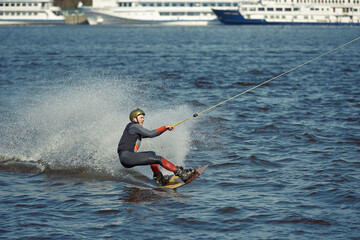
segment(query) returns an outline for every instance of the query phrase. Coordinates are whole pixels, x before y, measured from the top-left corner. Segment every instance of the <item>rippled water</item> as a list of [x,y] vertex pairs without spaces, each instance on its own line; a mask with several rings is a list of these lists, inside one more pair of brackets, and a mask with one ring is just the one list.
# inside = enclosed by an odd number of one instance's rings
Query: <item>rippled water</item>
[[129,111],[138,106],[146,111],[145,127],[153,129],[168,124],[174,124],[199,112],[360,36],[360,28],[234,26],[190,27],[142,27],[47,26],[43,27],[0,27],[0,117],[0,234],[1,238],[69,238],[158,239],[358,239],[360,235],[360,124],[360,61],[360,43],[356,42],[186,122],[157,138],[143,141],[142,150],[153,150],[176,164],[196,167],[206,164],[211,164],[199,179],[175,191],[164,190],[155,187],[149,166],[123,170],[116,154],[117,143],[126,124]]

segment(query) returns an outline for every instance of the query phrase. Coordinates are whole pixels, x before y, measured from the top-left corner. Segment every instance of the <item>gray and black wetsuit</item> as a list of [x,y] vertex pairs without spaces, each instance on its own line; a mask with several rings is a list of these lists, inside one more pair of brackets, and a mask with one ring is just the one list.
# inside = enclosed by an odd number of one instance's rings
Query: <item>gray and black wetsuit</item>
[[159,164],[170,171],[174,171],[175,166],[160,156],[156,155],[156,153],[152,151],[142,152],[137,152],[138,148],[139,149],[142,138],[151,138],[159,136],[167,130],[166,126],[163,126],[157,129],[153,130],[149,130],[145,128],[138,123],[130,122],[126,127],[120,140],[117,151],[118,152],[121,164],[126,168],[131,168],[135,166],[146,165],[152,165],[152,169],[154,166],[154,164]]

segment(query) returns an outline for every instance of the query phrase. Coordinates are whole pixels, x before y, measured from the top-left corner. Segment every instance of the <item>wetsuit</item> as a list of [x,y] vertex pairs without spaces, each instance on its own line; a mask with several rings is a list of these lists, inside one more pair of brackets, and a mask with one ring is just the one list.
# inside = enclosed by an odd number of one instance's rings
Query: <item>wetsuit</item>
[[118,145],[117,153],[118,152],[121,164],[126,168],[131,168],[135,166],[146,165],[150,165],[154,173],[155,174],[160,172],[158,165],[159,164],[169,171],[176,171],[176,166],[162,157],[158,155],[153,151],[141,152],[137,152],[138,148],[139,149],[142,138],[151,138],[159,136],[167,130],[166,126],[163,126],[157,129],[153,130],[149,130],[137,123],[131,122],[126,126]]

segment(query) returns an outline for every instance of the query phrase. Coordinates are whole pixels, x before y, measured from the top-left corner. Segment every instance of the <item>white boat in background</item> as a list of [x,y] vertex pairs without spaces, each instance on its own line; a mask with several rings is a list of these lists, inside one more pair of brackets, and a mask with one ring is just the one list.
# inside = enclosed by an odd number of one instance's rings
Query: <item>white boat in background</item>
[[86,17],[90,25],[117,25],[140,24],[154,24],[177,25],[196,25],[219,24],[216,15],[213,13],[212,8],[221,9],[227,9],[232,8],[236,9],[238,5],[238,1],[234,0],[93,0],[93,4],[92,8],[83,8]]
[[213,12],[217,15],[219,20],[225,24],[259,24],[274,25],[278,24],[283,25],[302,25],[306,24],[311,25],[351,25],[360,26],[360,0],[260,0],[258,1],[245,1],[239,2],[238,9],[230,8],[226,10],[213,8]]
[[61,15],[61,10],[59,7],[53,6],[53,0],[0,0],[0,25],[34,25],[57,24],[65,24],[65,17]]

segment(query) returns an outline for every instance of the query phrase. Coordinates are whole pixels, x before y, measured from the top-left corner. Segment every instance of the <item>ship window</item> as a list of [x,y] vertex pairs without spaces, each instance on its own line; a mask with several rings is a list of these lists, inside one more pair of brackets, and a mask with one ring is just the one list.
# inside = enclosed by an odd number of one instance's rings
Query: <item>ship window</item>
[[276,11],[282,11],[282,8],[276,8]]
[[183,3],[172,3],[171,7],[172,6],[176,7],[179,6],[185,6],[185,4]]
[[168,12],[160,12],[160,15],[163,16],[169,16],[171,14]]
[[247,11],[247,8],[242,8],[243,11]]
[[11,3],[11,6],[14,7],[16,5],[13,3]]
[[167,1],[164,5],[166,6],[164,7],[169,7],[170,5],[169,1],[168,3]]
[[265,8],[258,8],[258,11],[265,11]]
[[10,5],[7,3],[5,3],[5,6],[8,7]]
[[190,16],[198,16],[201,14],[198,12],[188,12],[187,15]]
[[162,5],[162,3],[158,2],[156,5],[156,6],[161,7]]
[[[3,12],[0,12],[0,16],[4,15],[3,14]],[[1,5],[0,4],[0,6],[1,6]]]
[[300,8],[294,8],[294,11],[300,11]]
[[267,8],[267,11],[273,11],[275,9],[271,8]]
[[0,3],[0,7],[4,6],[3,5],[3,3]]
[[20,7],[20,3],[16,3],[18,4],[15,6]]
[[285,11],[291,11],[291,8],[285,8]]
[[252,11],[256,11],[256,8],[251,8],[248,10]]

